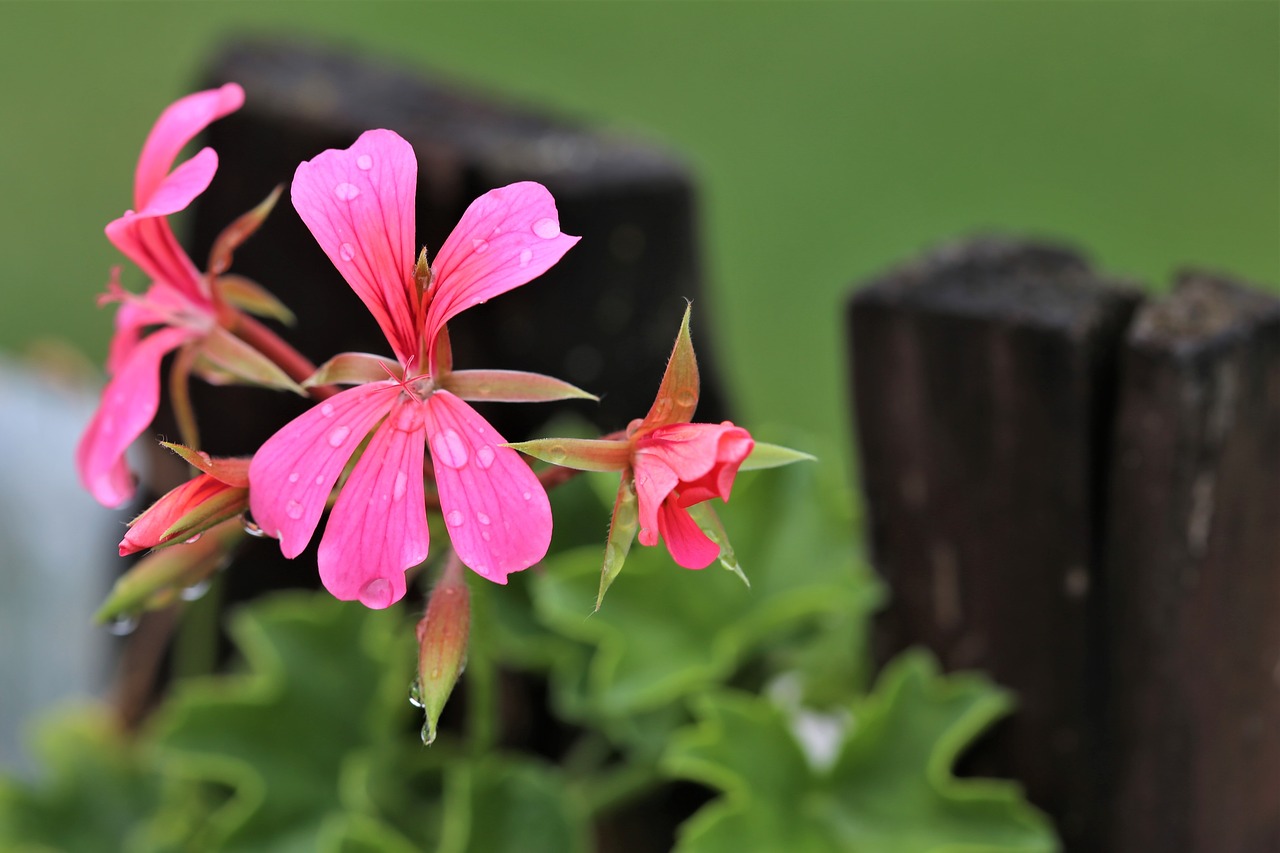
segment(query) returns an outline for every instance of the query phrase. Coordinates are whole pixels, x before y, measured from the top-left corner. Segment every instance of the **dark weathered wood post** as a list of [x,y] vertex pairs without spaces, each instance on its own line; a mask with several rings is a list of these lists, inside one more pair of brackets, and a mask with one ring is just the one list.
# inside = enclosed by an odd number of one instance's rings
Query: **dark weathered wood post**
[[1280,302],[1215,276],[1184,275],[1171,298],[1143,306],[1130,329],[1120,362],[1120,397],[1111,482],[1106,564],[1112,661],[1111,712],[1115,779],[1112,851],[1273,853],[1280,849]]
[[1052,814],[1071,850],[1101,850],[1098,807],[1100,680],[1095,662],[1101,650],[1097,534],[1115,351],[1137,295],[1094,274],[1079,256],[1062,248],[982,239],[943,250],[874,281],[856,293],[849,306],[857,428],[873,558],[892,588],[892,600],[877,630],[880,659],[909,644],[925,643],[951,668],[981,668],[1018,692],[1019,709],[972,758],[975,770],[1014,777],[1024,782],[1031,800]]

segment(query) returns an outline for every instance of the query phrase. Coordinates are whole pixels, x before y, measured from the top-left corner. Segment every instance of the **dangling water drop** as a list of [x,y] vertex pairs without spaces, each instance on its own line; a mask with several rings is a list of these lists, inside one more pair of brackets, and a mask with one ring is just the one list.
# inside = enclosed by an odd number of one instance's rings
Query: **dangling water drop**
[[203,597],[209,590],[212,584],[211,579],[206,578],[181,590],[180,595],[183,601],[193,602]]
[[246,513],[242,518],[242,525],[245,533],[256,538],[264,538],[268,534]]
[[416,678],[411,682],[409,696],[409,702],[414,708],[422,709],[424,706],[421,693],[421,682]]
[[202,534],[198,533],[183,541],[185,545],[186,544],[193,544],[200,540]]
[[134,632],[138,625],[139,620],[137,614],[129,614],[125,613],[115,617],[107,626],[107,630],[112,634],[116,636],[126,636]]

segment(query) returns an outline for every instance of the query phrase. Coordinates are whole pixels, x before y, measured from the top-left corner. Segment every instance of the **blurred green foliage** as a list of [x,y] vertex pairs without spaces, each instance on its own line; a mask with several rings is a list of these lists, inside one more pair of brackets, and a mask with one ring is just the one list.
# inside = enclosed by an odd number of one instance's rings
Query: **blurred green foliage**
[[746,423],[786,422],[819,434],[848,454],[840,304],[852,283],[939,240],[984,229],[1058,237],[1086,247],[1106,268],[1164,286],[1171,269],[1190,263],[1225,269],[1275,286],[1280,280],[1280,5],[1248,2],[1110,3],[696,3],[73,3],[9,2],[0,9],[0,119],[4,125],[0,180],[10,204],[0,206],[0,248],[6,261],[0,348],[15,349],[43,336],[64,336],[96,358],[104,352],[111,321],[92,304],[117,256],[100,231],[130,203],[132,170],[141,140],[163,106],[196,85],[202,64],[228,35],[255,32],[328,39],[356,50],[442,71],[501,94],[664,142],[687,156],[701,177],[710,292],[700,340],[719,349]]

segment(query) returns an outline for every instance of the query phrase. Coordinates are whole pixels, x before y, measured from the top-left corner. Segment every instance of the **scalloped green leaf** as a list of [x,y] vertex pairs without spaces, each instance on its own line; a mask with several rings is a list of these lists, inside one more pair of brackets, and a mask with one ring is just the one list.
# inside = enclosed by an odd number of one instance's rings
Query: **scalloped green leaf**
[[707,694],[694,702],[698,722],[674,739],[663,763],[673,775],[702,782],[725,792],[681,826],[677,853],[736,853],[742,849],[785,850],[796,853],[1047,853],[1060,849],[1048,820],[1025,801],[1016,783],[983,779],[956,779],[951,770],[958,756],[1012,705],[1009,695],[977,675],[940,676],[931,658],[922,653],[907,653],[885,669],[873,693],[853,706],[852,723],[841,739],[829,743],[825,755],[810,757],[795,735],[797,720],[763,698],[726,690]]
[[570,793],[559,771],[541,762],[513,756],[489,755],[467,764],[454,764],[447,779],[445,832],[436,853],[584,853],[588,850],[589,824],[585,808]]

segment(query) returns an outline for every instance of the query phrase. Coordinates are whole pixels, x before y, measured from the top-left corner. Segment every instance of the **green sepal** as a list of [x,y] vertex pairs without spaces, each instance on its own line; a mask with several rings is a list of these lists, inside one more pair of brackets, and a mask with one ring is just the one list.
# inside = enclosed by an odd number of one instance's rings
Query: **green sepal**
[[232,457],[226,458],[214,458],[207,453],[178,443],[159,441],[161,445],[178,455],[191,466],[232,487],[247,488],[249,484],[248,476],[249,458]]
[[204,535],[197,542],[181,544],[155,551],[139,561],[117,581],[94,617],[97,623],[106,623],[122,617],[133,617],[145,611],[163,608],[174,602],[182,590],[197,584],[209,577],[219,568],[228,552],[246,535],[239,524],[229,523]]
[[200,343],[200,356],[194,369],[203,378],[212,384],[245,384],[290,391],[305,397],[307,392],[263,354],[242,340],[221,327],[215,327]]
[[621,440],[579,439],[569,438],[547,438],[505,445],[520,452],[546,462],[562,467],[585,471],[620,471],[628,467],[631,451],[629,442]]
[[632,478],[624,475],[621,481],[614,507],[604,554],[604,559],[595,609],[599,612],[605,593],[622,569],[638,529],[638,500],[632,484]]
[[756,441],[753,449],[739,467],[740,471],[765,469],[779,467],[802,461],[817,461],[817,457],[805,452],[777,445]]
[[166,547],[202,534],[217,525],[241,514],[248,508],[248,488],[230,488],[203,501],[188,513],[181,517],[162,534],[160,542],[154,547]]
[[599,397],[555,377],[529,372],[502,370],[468,370],[450,372],[439,382],[439,386],[466,401],[520,402],[545,402],[569,399],[585,399],[599,402]]
[[690,334],[691,303],[686,308],[676,340],[653,405],[641,423],[640,429],[645,431],[671,424],[692,422],[700,394],[700,376]]
[[301,384],[303,388],[311,388],[325,385],[360,384],[382,381],[392,378],[403,379],[403,369],[399,362],[393,359],[372,354],[347,352],[339,354],[328,360]]
[[441,578],[432,591],[425,615],[416,628],[419,651],[418,673],[412,689],[413,700],[422,707],[426,719],[421,734],[423,745],[431,745],[436,737],[438,720],[466,662],[471,619],[470,592],[462,572],[462,565],[455,555],[450,555]]
[[217,291],[225,302],[250,314],[277,320],[290,327],[296,324],[296,316],[285,304],[259,284],[245,277],[233,274],[225,274],[215,278]]
[[704,533],[720,547],[719,561],[723,568],[738,576],[748,588],[751,583],[739,564],[725,528],[709,502],[704,501],[690,506],[687,509],[690,515]]
[[210,252],[207,269],[212,276],[221,276],[230,268],[234,251],[259,229],[274,207],[283,189],[283,185],[277,185],[267,197],[252,209],[241,215],[224,229],[215,240]]

